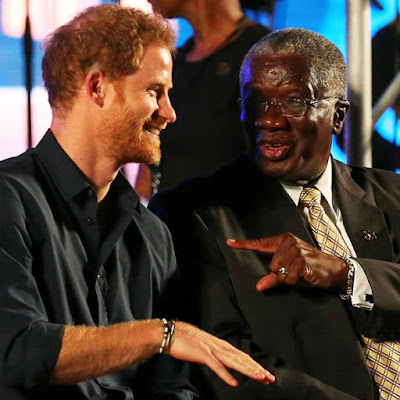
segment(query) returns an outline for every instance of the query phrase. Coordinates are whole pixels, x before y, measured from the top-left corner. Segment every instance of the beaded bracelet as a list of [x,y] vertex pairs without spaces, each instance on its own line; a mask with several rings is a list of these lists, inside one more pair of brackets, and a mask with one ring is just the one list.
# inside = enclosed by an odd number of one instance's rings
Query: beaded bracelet
[[170,330],[169,335],[167,339],[166,348],[168,349],[170,347],[173,334],[174,334],[175,326],[175,322],[174,320],[170,320],[169,323]]
[[172,337],[174,333],[175,327],[175,321],[173,320],[167,321],[167,319],[163,318],[162,319],[164,330],[164,334],[162,342],[159,351],[160,354],[165,353],[169,347],[171,343]]

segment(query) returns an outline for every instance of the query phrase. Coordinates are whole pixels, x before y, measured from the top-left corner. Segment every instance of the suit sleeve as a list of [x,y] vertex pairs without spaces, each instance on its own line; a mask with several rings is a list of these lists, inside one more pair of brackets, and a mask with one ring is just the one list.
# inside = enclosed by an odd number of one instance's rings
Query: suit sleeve
[[184,296],[182,313],[187,320],[221,338],[227,340],[235,346],[248,353],[276,376],[276,382],[266,386],[238,374],[233,373],[240,383],[239,388],[233,388],[227,385],[212,372],[205,367],[201,367],[200,373],[193,376],[193,381],[197,383],[204,398],[241,400],[245,398],[309,400],[356,400],[354,396],[343,392],[287,365],[285,360],[274,354],[268,354],[262,351],[253,343],[250,329],[238,306],[235,295],[224,260],[204,221],[195,212],[187,212],[168,198],[163,200],[163,194],[152,199],[149,208],[165,221],[170,229],[173,237],[178,264],[183,284],[181,290]]
[[[381,171],[372,169],[356,168],[353,177],[365,194],[361,200],[353,195],[342,186],[338,192],[342,198],[340,204],[343,213],[343,217],[357,255],[356,261],[360,264],[366,275],[372,291],[374,305],[372,311],[366,311],[357,309],[351,310],[357,331],[367,337],[383,340],[400,340],[400,209],[399,205],[400,193],[400,176],[386,171]],[[369,240],[365,239],[365,230],[372,232],[376,236]],[[356,185],[354,189],[359,189]]]
[[398,263],[369,259],[357,258],[367,277],[372,289],[374,306],[372,311],[353,310],[355,321],[359,330],[364,336],[374,338],[380,340],[400,340],[400,266]]
[[59,354],[63,332],[63,326],[56,324],[49,323],[45,308],[32,272],[33,262],[31,235],[28,227],[29,223],[25,208],[18,192],[13,185],[1,179],[0,184],[0,327],[0,362],[1,378],[7,386],[24,388],[29,390],[45,386],[49,380]]

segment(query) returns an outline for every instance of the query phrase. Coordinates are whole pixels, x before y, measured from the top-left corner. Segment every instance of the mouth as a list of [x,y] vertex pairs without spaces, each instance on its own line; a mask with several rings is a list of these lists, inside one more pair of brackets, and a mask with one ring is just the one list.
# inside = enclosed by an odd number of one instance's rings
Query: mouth
[[166,124],[161,126],[162,125],[157,125],[150,123],[146,122],[143,127],[143,128],[147,133],[151,135],[155,138],[159,139],[160,133],[166,126]]
[[262,142],[257,142],[258,147],[259,151],[263,157],[271,161],[280,161],[285,159],[288,155],[290,151],[294,144],[274,143],[269,143],[264,141]]

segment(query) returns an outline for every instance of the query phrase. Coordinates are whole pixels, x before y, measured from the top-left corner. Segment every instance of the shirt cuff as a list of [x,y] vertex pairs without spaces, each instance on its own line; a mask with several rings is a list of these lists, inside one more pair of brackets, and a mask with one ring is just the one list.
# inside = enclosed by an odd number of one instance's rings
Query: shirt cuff
[[351,302],[354,307],[361,308],[367,310],[372,310],[374,305],[373,300],[372,289],[370,285],[367,277],[363,269],[359,263],[354,259],[350,259],[354,267],[354,276],[353,293],[350,297]]

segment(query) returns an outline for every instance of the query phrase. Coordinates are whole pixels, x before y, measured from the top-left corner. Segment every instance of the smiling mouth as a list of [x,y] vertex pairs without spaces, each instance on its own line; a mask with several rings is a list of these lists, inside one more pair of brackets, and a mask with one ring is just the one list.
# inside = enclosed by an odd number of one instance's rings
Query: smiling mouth
[[158,138],[160,134],[160,131],[164,129],[166,126],[167,125],[160,126],[156,125],[158,126],[148,124],[144,124],[144,130],[154,136]]
[[259,145],[259,149],[263,156],[265,158],[272,161],[280,161],[286,158],[289,152],[292,147],[292,145],[284,144],[276,144],[260,143]]

